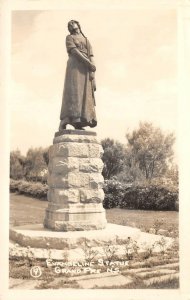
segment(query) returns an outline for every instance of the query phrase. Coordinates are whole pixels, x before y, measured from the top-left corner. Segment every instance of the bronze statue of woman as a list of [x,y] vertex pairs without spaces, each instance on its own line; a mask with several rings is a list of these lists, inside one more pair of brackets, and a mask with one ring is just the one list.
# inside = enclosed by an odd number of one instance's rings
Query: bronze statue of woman
[[61,122],[59,128],[60,131],[67,128],[66,127],[67,124],[73,125],[75,129],[84,130],[83,126],[84,127],[88,126],[91,127],[95,127],[97,124],[95,109],[95,103],[94,92],[96,89],[95,79],[94,74],[96,70],[93,60],[93,55],[92,48],[89,41],[84,35],[81,29],[79,22],[72,20],[68,23],[68,29],[70,33],[66,38],[66,46],[69,57],[67,63],[63,95],[62,101],[62,105],[60,117]]

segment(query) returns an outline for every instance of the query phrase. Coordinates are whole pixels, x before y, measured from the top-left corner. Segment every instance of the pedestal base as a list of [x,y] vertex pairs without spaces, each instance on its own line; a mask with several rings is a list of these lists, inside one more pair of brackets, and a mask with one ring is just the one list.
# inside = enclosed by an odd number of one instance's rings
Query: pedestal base
[[106,227],[105,211],[102,206],[102,204],[86,204],[85,206],[81,205],[71,207],[63,209],[60,209],[55,211],[46,209],[46,216],[44,222],[44,226],[55,231],[74,231],[95,230],[102,229]]
[[49,188],[48,195],[48,207],[46,210],[44,224],[45,227],[55,231],[73,231],[96,230],[106,228],[106,223],[105,211],[102,205],[104,197],[103,185],[104,179],[102,175],[103,163],[101,157],[103,150],[101,145],[97,140],[95,132],[76,130],[64,130],[61,132],[56,133],[53,143],[49,150],[48,179],[48,184]]

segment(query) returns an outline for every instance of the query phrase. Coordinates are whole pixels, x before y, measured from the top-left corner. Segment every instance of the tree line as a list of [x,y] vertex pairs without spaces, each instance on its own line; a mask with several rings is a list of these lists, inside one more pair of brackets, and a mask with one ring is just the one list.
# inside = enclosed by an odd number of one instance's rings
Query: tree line
[[41,147],[37,148],[30,148],[27,152],[26,156],[23,156],[20,151],[20,150],[11,151],[10,156],[10,178],[17,180],[20,179],[24,179],[28,181],[37,181],[46,182],[47,178],[47,168],[49,160],[48,157],[48,148],[44,148]]
[[[175,140],[175,137],[173,133],[164,133],[160,128],[156,127],[151,123],[144,122],[140,122],[138,128],[126,134],[126,144],[123,144],[113,139],[107,138],[103,139],[101,142],[104,152],[102,159],[104,163],[104,167],[102,173],[105,179],[117,178],[119,181],[128,183],[138,181],[146,181],[150,182],[154,179],[164,178],[176,183],[178,182],[178,169],[174,161],[174,153],[173,148]],[[10,158],[10,177],[13,179],[24,179],[30,181],[40,181],[45,183],[47,181],[48,151],[48,147],[46,148],[38,147],[40,148],[30,148],[24,157],[19,150],[11,151]]]

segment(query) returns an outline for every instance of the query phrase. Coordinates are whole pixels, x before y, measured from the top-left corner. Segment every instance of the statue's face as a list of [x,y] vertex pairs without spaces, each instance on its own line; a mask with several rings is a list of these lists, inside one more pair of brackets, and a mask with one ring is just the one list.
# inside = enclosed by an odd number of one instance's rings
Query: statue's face
[[80,30],[79,29],[78,24],[73,21],[70,21],[69,24],[69,31],[71,32]]

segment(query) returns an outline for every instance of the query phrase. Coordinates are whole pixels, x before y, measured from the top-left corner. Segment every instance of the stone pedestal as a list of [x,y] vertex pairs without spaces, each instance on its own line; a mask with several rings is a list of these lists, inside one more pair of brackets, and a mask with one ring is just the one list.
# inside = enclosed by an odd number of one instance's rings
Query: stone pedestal
[[103,185],[104,180],[102,174],[103,163],[101,157],[103,150],[101,144],[97,141],[96,132],[76,130],[64,130],[61,132],[56,133],[53,143],[49,150],[48,181],[49,190],[48,193],[48,206],[45,217],[44,224],[45,227],[56,231],[75,231],[101,229],[106,227],[105,211],[102,205],[102,202],[104,198]]

